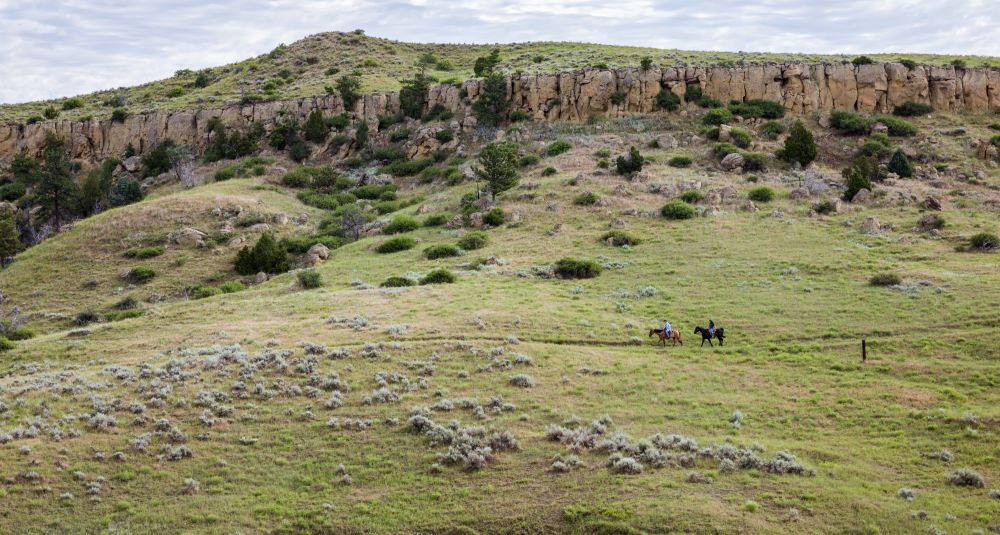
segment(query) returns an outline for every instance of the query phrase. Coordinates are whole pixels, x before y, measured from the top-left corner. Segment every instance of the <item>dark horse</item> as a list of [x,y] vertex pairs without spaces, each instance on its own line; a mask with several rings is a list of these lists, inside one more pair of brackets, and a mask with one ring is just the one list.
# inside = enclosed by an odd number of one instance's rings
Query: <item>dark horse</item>
[[[695,334],[701,334],[702,338],[701,346],[703,346],[706,340],[708,341],[711,347],[713,345],[711,341],[713,337],[709,334],[709,329],[698,326],[694,331]],[[715,334],[714,338],[718,339],[720,346],[724,345],[724,329],[720,327],[715,329]]]

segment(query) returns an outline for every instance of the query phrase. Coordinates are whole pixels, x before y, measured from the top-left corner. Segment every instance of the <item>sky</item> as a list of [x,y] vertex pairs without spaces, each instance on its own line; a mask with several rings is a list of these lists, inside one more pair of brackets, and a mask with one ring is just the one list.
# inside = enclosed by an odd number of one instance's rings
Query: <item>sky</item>
[[64,97],[165,78],[182,68],[197,69],[240,61],[317,32],[364,29],[368,35],[413,42],[485,43],[535,41],[576,41],[698,50],[847,54],[885,52],[1000,55],[1000,6],[996,0],[703,0],[510,0],[499,2],[476,0],[225,0],[0,0],[0,104]]

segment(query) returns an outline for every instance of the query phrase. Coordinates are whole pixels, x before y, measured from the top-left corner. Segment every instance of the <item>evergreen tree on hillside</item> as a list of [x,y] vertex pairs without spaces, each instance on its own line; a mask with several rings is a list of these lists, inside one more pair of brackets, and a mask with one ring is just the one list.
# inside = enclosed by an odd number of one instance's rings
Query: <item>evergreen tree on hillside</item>
[[790,162],[797,162],[803,167],[808,166],[817,157],[817,147],[813,135],[805,126],[801,121],[797,120],[790,129],[789,136],[786,138],[783,150],[780,153],[780,157]]
[[517,146],[512,143],[490,143],[482,148],[479,155],[479,161],[480,165],[472,169],[477,178],[484,180],[488,184],[493,200],[498,194],[510,189],[518,183],[517,162]]
[[304,137],[309,141],[319,144],[325,142],[329,132],[329,128],[327,125],[322,113],[318,108],[314,108],[310,113],[303,128]]
[[272,274],[288,271],[289,265],[286,250],[280,245],[270,233],[265,233],[258,240],[253,248],[243,247],[237,254],[234,265],[235,270],[242,275],[251,275],[261,272]]
[[896,174],[900,177],[909,178],[913,176],[913,169],[908,159],[901,149],[897,149],[891,158],[888,164],[888,171]]
[[418,119],[422,116],[427,93],[430,87],[430,79],[422,73],[418,73],[414,78],[401,81],[402,86],[399,94],[401,111],[405,115],[412,118]]
[[40,214],[43,219],[52,221],[56,229],[60,228],[65,221],[76,214],[76,210],[79,205],[79,188],[73,180],[70,164],[65,151],[63,142],[51,133],[47,133],[42,166],[30,181],[34,187],[32,193],[34,200],[41,208]]
[[5,267],[8,263],[8,259],[20,252],[24,247],[19,238],[19,232],[11,216],[0,219],[0,267]]
[[505,77],[500,72],[493,72],[484,79],[481,93],[479,99],[473,104],[473,111],[480,122],[487,125],[497,125],[505,116],[509,104]]

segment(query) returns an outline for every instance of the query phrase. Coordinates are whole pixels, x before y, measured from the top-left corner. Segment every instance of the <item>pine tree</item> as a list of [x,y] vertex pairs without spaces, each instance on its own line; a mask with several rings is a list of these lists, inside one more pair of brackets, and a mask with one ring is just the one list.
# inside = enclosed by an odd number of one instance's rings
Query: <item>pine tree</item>
[[785,141],[784,148],[779,155],[788,162],[797,162],[803,167],[808,166],[817,157],[817,147],[815,143],[813,135],[805,126],[802,122],[797,120],[791,128],[788,137]]
[[79,188],[73,180],[70,163],[65,152],[63,142],[51,133],[47,133],[42,165],[31,181],[34,186],[32,193],[36,203],[40,206],[42,218],[52,220],[56,229],[60,229],[65,218],[74,216],[79,202]]
[[493,198],[498,194],[508,190],[515,186],[519,179],[517,171],[517,146],[512,143],[490,143],[483,147],[479,155],[479,166],[472,169],[477,178],[484,180],[488,185]]
[[909,178],[913,176],[913,169],[908,159],[901,149],[897,149],[891,158],[888,165],[888,171],[896,174],[900,177]]

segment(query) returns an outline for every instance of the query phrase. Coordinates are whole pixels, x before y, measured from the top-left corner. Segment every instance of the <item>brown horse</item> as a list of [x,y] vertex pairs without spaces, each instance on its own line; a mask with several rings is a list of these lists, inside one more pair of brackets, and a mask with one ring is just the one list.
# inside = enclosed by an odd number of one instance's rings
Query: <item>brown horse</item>
[[660,329],[651,329],[648,336],[651,337],[655,335],[659,336],[659,343],[662,343],[665,347],[667,339],[670,339],[675,347],[677,344],[684,345],[679,332],[677,329],[671,329],[669,335],[665,335],[663,328]]

